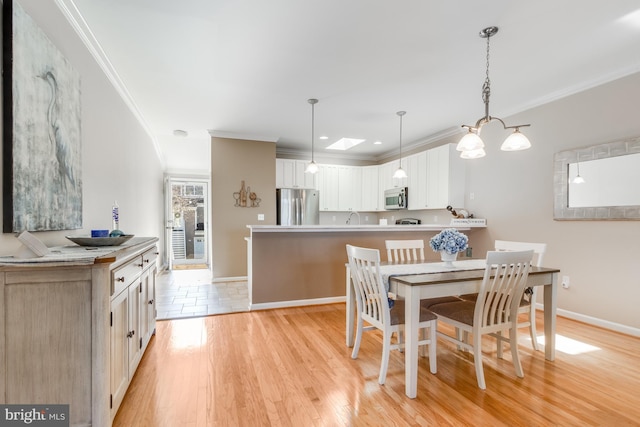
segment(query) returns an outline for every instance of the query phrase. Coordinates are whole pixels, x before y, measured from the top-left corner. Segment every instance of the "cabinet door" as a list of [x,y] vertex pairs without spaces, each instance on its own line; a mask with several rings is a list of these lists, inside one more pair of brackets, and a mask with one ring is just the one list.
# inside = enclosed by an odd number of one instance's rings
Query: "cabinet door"
[[128,293],[128,310],[129,330],[127,334],[128,340],[128,364],[129,380],[131,380],[141,358],[142,352],[142,340],[140,330],[140,303],[142,284],[139,279],[133,284],[129,286]]
[[125,395],[129,382],[129,368],[128,353],[129,339],[127,335],[129,331],[129,324],[128,291],[125,290],[112,300],[111,305],[110,352],[110,392],[112,396],[112,410],[111,417],[113,418]]
[[319,165],[318,180],[318,186],[320,201],[320,211],[338,211],[338,198],[339,194],[338,173],[338,166],[332,165]]
[[360,210],[362,197],[362,172],[360,167],[348,166],[338,166],[338,184],[339,188],[338,193],[338,211],[355,211]]
[[305,173],[306,169],[310,161],[300,160],[296,160],[296,164],[295,168],[296,170],[294,186],[296,187],[303,188],[316,189],[317,174]]
[[362,195],[361,210],[366,211],[376,211],[380,210],[379,182],[378,171],[378,166],[366,166],[362,168]]
[[144,271],[141,277],[141,289],[142,289],[140,301],[140,331],[142,339],[142,349],[145,349],[155,329],[155,320],[156,316],[155,303],[155,279],[157,268],[154,266]]
[[465,169],[464,160],[457,155],[454,144],[448,144],[427,151],[427,207],[430,209],[444,209],[449,205],[456,207],[464,207],[465,180]]
[[410,210],[425,209],[427,208],[427,156],[426,152],[422,152],[408,157],[407,160],[408,187],[408,199],[409,203],[408,207]]
[[276,188],[289,188],[293,187],[295,176],[295,160],[283,159],[276,159]]

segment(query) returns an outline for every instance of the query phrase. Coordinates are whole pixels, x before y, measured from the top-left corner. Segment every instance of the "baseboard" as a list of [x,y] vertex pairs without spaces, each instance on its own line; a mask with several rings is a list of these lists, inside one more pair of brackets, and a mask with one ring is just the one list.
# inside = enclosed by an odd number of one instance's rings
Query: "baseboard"
[[226,277],[216,278],[212,279],[212,283],[227,282],[245,281],[249,280],[247,276],[239,276],[237,277]]
[[251,304],[250,309],[251,311],[256,310],[262,310],[280,308],[284,308],[300,306],[305,306],[338,303],[347,301],[345,296],[340,296],[338,297],[323,298],[313,299],[295,300],[289,301],[282,301],[265,303]]
[[[557,309],[557,315],[606,329],[625,334],[637,337],[640,337],[640,328],[636,328],[621,324],[573,312],[561,309]],[[536,304],[536,309],[543,310],[543,305],[539,303]]]

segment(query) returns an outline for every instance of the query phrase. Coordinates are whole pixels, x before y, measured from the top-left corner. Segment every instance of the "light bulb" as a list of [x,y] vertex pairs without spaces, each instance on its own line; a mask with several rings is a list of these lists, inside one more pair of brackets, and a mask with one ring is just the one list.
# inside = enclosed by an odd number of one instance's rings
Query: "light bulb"
[[458,144],[456,148],[457,151],[468,151],[473,150],[480,149],[484,148],[484,144],[481,138],[477,134],[473,132],[469,128],[469,132],[462,137]]
[[317,165],[314,161],[311,161],[307,166],[305,170],[305,174],[306,173],[314,174],[317,173],[319,169]]
[[393,176],[394,179],[402,179],[407,178],[407,175],[405,171],[400,167],[395,171],[395,172]]
[[467,150],[462,152],[460,157],[464,159],[475,159],[483,157],[487,154],[486,153],[483,148],[479,148],[477,149],[471,150]]
[[520,131],[516,128],[514,132],[506,138],[501,147],[501,150],[506,151],[513,151],[524,150],[530,148],[531,146],[530,142],[526,136],[519,132]]

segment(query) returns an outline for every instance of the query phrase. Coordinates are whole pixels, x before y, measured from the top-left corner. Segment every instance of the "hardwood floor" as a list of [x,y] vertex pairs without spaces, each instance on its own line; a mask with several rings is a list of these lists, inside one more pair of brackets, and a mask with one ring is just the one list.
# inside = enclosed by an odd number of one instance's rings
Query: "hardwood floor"
[[[443,339],[438,342],[438,374],[429,374],[428,359],[420,359],[417,399],[408,399],[404,393],[404,355],[394,350],[391,354],[386,384],[381,387],[377,382],[381,351],[381,335],[377,332],[365,332],[358,360],[352,360],[344,338],[345,304],[331,304],[157,322],[157,335],[151,341],[114,422],[114,426],[391,426],[623,426],[640,425],[640,339],[608,331],[563,318],[558,318],[558,351],[554,362],[545,361],[543,351],[534,352],[524,329],[520,335],[520,352],[525,378],[517,379],[508,351],[502,361],[495,357],[495,341],[487,337],[483,342],[486,391],[478,389],[471,354],[458,351]],[[543,326],[542,315],[538,313],[539,331]]]

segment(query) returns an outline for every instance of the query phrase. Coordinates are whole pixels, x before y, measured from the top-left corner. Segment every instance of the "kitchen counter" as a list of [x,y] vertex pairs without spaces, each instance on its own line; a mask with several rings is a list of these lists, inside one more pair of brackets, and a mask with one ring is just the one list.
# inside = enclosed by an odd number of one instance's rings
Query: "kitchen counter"
[[[327,232],[419,232],[440,231],[446,228],[451,228],[451,225],[435,224],[405,225],[398,225],[394,224],[390,225],[365,224],[361,225],[348,225],[307,225],[291,226],[269,225],[246,225],[253,232],[296,232],[300,233]],[[459,230],[470,230],[470,227],[455,227]]]
[[[439,224],[405,225],[346,225],[339,225],[279,226],[275,225],[246,225],[251,231],[251,236],[246,238],[247,244],[247,266],[250,303],[252,309],[265,309],[281,307],[331,303],[345,301],[345,265],[347,261],[346,244],[376,249],[380,250],[382,260],[386,259],[385,240],[422,239],[425,243],[425,258],[435,261],[439,259],[439,255],[431,250],[428,245],[429,239],[442,230],[451,226]],[[456,227],[462,230],[473,240],[473,235],[478,235],[485,232],[485,227]]]

